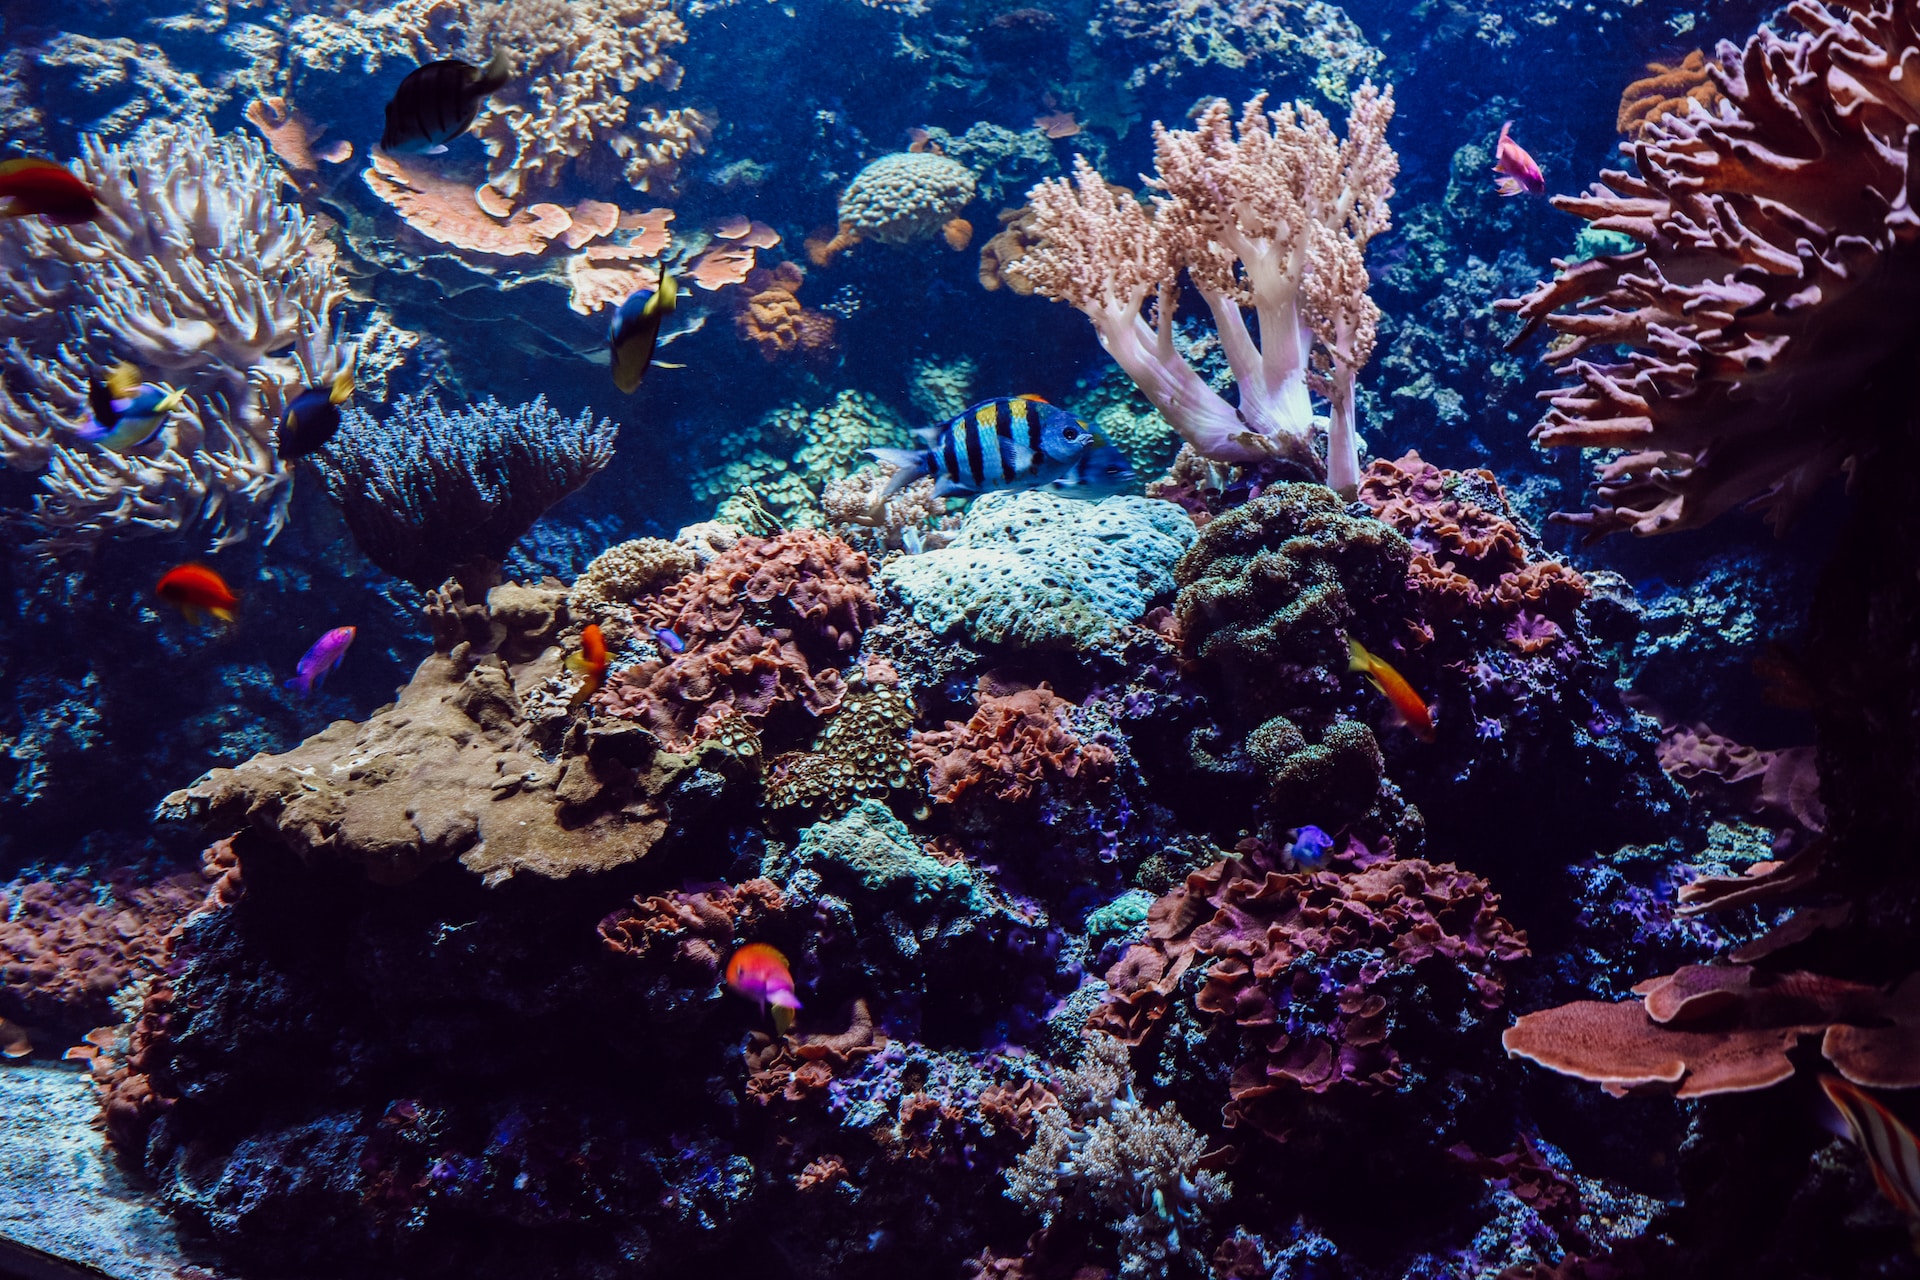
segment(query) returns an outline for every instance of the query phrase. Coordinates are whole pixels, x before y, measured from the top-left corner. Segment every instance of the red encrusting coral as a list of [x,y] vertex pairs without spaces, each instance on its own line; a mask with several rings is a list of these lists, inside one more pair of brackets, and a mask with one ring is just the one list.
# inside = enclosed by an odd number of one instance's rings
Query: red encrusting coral
[[929,791],[937,802],[952,803],[970,791],[1009,803],[1024,801],[1046,784],[1072,784],[1083,790],[1106,783],[1112,775],[1116,759],[1109,748],[1078,736],[1069,719],[1073,704],[1057,696],[1045,682],[1034,688],[995,693],[989,680],[981,681],[974,715],[964,724],[949,721],[946,730],[914,733],[910,750],[916,762],[927,767]]
[[887,1047],[886,1033],[876,1027],[866,1000],[858,999],[853,1002],[848,1030],[838,1034],[791,1034],[775,1038],[758,1031],[751,1036],[745,1054],[749,1074],[746,1083],[747,1096],[764,1105],[778,1098],[797,1103],[821,1096],[830,1082],[862,1059]]
[[745,938],[785,911],[786,898],[772,881],[756,878],[736,886],[719,882],[661,895],[634,898],[632,906],[610,914],[598,925],[602,941],[611,951],[641,959],[665,959],[705,975],[707,981],[717,980],[726,957]]
[[1428,627],[1441,619],[1495,625],[1508,643],[1523,654],[1545,650],[1563,638],[1573,624],[1573,612],[1590,591],[1580,573],[1557,561],[1534,556],[1517,524],[1508,516],[1505,494],[1492,472],[1442,470],[1411,452],[1396,461],[1375,460],[1363,475],[1357,496],[1383,521],[1405,536],[1415,550],[1408,567],[1407,584]]
[[[1391,1089],[1400,1083],[1399,1056],[1388,1038],[1393,978],[1420,970],[1434,993],[1451,988],[1463,1013],[1499,1007],[1504,997],[1503,966],[1528,954],[1525,935],[1499,914],[1498,900],[1484,880],[1451,866],[1410,859],[1384,859],[1361,868],[1282,872],[1256,851],[1199,870],[1150,909],[1147,943],[1134,945],[1105,976],[1113,994],[1089,1024],[1138,1045],[1164,1020],[1186,971],[1211,959],[1193,1002],[1203,1018],[1239,1026],[1244,1055],[1231,1080],[1225,1119],[1285,1139],[1299,1095],[1343,1087]],[[1358,951],[1374,953],[1362,964],[1336,968],[1329,958]]]
[[817,718],[838,707],[846,689],[837,665],[856,652],[861,633],[876,617],[867,556],[836,538],[816,530],[798,529],[763,538],[748,536],[700,570],[636,601],[636,613],[648,627],[672,631],[685,646],[681,654],[666,653],[620,672],[594,699],[606,713],[640,722],[675,750],[712,734],[726,711],[759,722],[783,704],[797,704]]

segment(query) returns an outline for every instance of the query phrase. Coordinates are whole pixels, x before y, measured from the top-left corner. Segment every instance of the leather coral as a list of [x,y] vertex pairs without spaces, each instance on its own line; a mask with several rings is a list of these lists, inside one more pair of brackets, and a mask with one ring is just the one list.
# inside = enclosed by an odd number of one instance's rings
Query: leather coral
[[1665,115],[1625,147],[1636,172],[1608,171],[1586,195],[1555,198],[1555,206],[1640,243],[1632,252],[1559,265],[1556,277],[1501,305],[1526,321],[1516,344],[1544,326],[1559,334],[1546,356],[1565,380],[1532,435],[1543,446],[1627,450],[1598,469],[1597,500],[1590,512],[1562,517],[1596,537],[1627,529],[1643,535],[1697,527],[1747,502],[1783,523],[1825,481],[1897,426],[1884,387],[1900,387],[1920,331],[1910,319],[1920,298],[1920,218],[1909,201],[1911,128],[1920,124],[1920,102],[1902,65],[1920,52],[1920,4],[1913,0],[1807,0],[1789,8],[1804,32],[1788,39],[1764,27],[1739,50],[1726,45],[1706,68],[1724,99],[1715,110]]

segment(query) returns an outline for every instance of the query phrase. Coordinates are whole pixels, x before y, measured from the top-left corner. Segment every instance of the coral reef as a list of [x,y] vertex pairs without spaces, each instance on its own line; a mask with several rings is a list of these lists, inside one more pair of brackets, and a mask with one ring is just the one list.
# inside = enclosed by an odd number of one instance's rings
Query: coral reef
[[[14,218],[0,227],[0,339],[0,461],[42,478],[30,521],[42,550],[88,548],[112,537],[192,534],[224,547],[257,530],[270,539],[283,526],[292,483],[274,448],[277,420],[260,389],[326,383],[351,362],[351,349],[338,343],[336,309],[347,291],[320,223],[276,196],[275,168],[258,140],[236,135],[218,137],[203,122],[149,124],[124,144],[85,138],[77,171],[99,194],[103,212],[92,222],[60,227],[38,218]],[[186,394],[151,443],[121,453],[76,435],[88,420],[88,382],[123,360]]]
[[1190,520],[1173,504],[1125,496],[1089,503],[1039,492],[989,494],[973,502],[947,547],[887,563],[881,581],[902,598],[919,621],[938,634],[961,631],[976,644],[1087,649],[1119,643],[1125,628],[1145,615],[1155,600],[1172,594],[1174,563],[1196,536]]
[[1319,0],[1229,0],[1225,4],[1200,0],[1104,0],[1090,28],[1094,35],[1114,37],[1158,56],[1134,69],[1131,82],[1137,87],[1151,77],[1172,78],[1190,69],[1268,67],[1306,76],[1320,94],[1338,105],[1350,102],[1354,86],[1378,75],[1384,55],[1368,42],[1360,27],[1338,6]]
[[1617,131],[1633,138],[1648,133],[1657,122],[1669,115],[1684,115],[1698,107],[1711,114],[1723,98],[1708,71],[1705,50],[1694,49],[1676,63],[1649,62],[1646,77],[1631,82],[1622,92],[1616,122]]
[[692,573],[698,565],[694,553],[686,547],[658,538],[641,538],[617,544],[596,556],[575,581],[568,596],[568,609],[575,613],[585,613],[603,606],[622,604]]
[[973,171],[957,160],[931,152],[904,152],[879,157],[860,171],[841,194],[838,211],[841,237],[900,246],[937,237],[974,197],[977,183]]
[[403,397],[382,420],[362,410],[347,410],[341,430],[327,448],[313,455],[329,497],[340,508],[359,548],[383,569],[424,589],[436,585],[457,569],[477,561],[500,562],[549,507],[582,486],[610,461],[617,430],[605,419],[596,424],[587,410],[571,421],[547,406],[544,396],[511,409],[491,398],[462,412],[447,414],[431,396]]
[[1044,787],[1090,789],[1110,779],[1115,761],[1112,752],[1099,743],[1086,741],[1073,731],[1070,704],[1056,695],[1048,685],[1012,692],[995,692],[990,682],[983,679],[975,714],[965,723],[949,722],[945,730],[915,734],[912,750],[913,759],[928,769],[928,788],[936,801],[950,805],[968,794],[1007,803],[1023,802]]
[[810,751],[782,753],[768,761],[766,785],[767,804],[777,809],[799,806],[828,819],[839,817],[862,798],[884,800],[890,792],[906,788],[913,779],[914,760],[904,738],[914,719],[911,698],[895,685],[882,685],[850,693],[830,718]]

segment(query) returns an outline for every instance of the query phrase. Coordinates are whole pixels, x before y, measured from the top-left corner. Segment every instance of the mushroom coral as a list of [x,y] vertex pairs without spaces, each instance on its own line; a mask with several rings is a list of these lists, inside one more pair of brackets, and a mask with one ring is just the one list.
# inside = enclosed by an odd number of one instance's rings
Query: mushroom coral
[[1545,326],[1559,334],[1546,356],[1569,385],[1545,394],[1551,407],[1531,435],[1542,446],[1626,449],[1598,469],[1597,500],[1589,512],[1559,516],[1597,538],[1623,529],[1646,535],[1698,527],[1743,502],[1763,509],[1779,527],[1827,480],[1906,426],[1906,369],[1920,336],[1920,215],[1909,201],[1909,154],[1920,105],[1905,68],[1920,51],[1920,5],[1914,0],[1800,1],[1788,12],[1807,31],[1790,39],[1763,27],[1739,51],[1725,44],[1707,70],[1724,99],[1715,110],[1664,115],[1624,147],[1638,172],[1611,170],[1584,196],[1554,198],[1555,206],[1640,243],[1634,251],[1556,265],[1557,274],[1522,297],[1499,303],[1526,321],[1513,346]]

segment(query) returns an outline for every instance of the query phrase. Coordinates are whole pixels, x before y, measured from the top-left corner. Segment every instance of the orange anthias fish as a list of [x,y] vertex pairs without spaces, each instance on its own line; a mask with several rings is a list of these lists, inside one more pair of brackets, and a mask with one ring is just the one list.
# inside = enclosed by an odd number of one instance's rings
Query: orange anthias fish
[[1496,180],[1496,186],[1502,197],[1511,197],[1522,193],[1543,194],[1545,190],[1544,175],[1529,153],[1510,137],[1511,120],[1503,124],[1497,143],[1493,172],[1500,175]]
[[1357,641],[1349,637],[1350,671],[1363,673],[1379,692],[1385,696],[1400,719],[1423,744],[1435,742],[1435,729],[1429,708],[1422,698],[1396,669],[1382,659],[1372,654]]
[[783,1036],[792,1024],[794,1013],[800,1006],[787,960],[779,950],[765,943],[752,943],[742,947],[729,959],[725,973],[726,984],[735,992],[758,1002],[764,1012],[770,1004],[776,1031]]
[[198,624],[204,615],[209,614],[223,622],[232,622],[238,602],[236,595],[217,572],[204,565],[190,563],[177,566],[163,575],[156,587],[156,594],[163,600],[179,609],[190,622]]
[[590,698],[603,686],[609,662],[609,652],[602,629],[596,624],[590,624],[582,631],[580,652],[568,656],[566,664],[568,669],[584,677],[581,687],[573,696],[572,704],[576,706]]
[[73,225],[93,220],[98,215],[99,207],[92,187],[63,166],[48,160],[36,158],[20,158],[0,162],[0,198],[9,202],[0,208],[0,218],[39,215],[58,225]]
[[1920,1139],[1879,1101],[1847,1081],[1828,1073],[1820,1076],[1821,1087],[1845,1121],[1854,1141],[1866,1155],[1877,1186],[1886,1198],[1907,1217],[1914,1235],[1916,1252],[1920,1254]]

